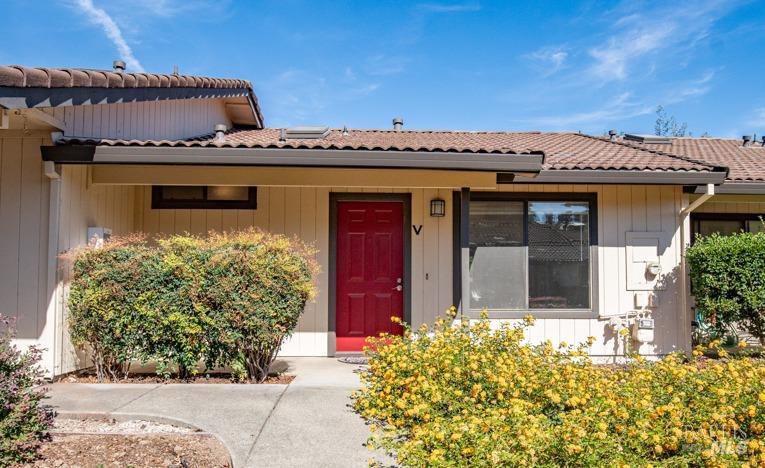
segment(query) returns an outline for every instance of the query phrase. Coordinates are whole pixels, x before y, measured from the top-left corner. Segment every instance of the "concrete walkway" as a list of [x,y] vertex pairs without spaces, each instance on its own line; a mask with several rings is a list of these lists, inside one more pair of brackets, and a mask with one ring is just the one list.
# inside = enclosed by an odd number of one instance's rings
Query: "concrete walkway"
[[174,421],[193,426],[217,436],[230,451],[235,467],[363,467],[372,455],[363,445],[369,433],[363,421],[348,408],[350,393],[359,386],[357,366],[341,363],[333,358],[283,358],[289,367],[287,372],[297,376],[290,385],[181,384],[83,384],[58,383],[50,386],[50,403],[63,416],[100,414],[122,419],[133,416],[160,421]]

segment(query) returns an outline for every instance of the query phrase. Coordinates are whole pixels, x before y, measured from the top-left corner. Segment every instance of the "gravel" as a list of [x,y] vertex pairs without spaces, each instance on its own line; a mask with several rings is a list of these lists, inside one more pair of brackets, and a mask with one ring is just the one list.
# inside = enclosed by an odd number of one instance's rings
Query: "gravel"
[[121,421],[101,419],[69,419],[57,418],[54,424],[53,432],[62,433],[103,434],[188,434],[200,431],[191,428],[140,420],[133,420]]

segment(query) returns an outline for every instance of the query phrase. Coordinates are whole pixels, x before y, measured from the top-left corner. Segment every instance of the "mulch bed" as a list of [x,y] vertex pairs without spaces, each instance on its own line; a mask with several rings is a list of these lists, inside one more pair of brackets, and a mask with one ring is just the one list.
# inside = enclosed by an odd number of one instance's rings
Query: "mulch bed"
[[76,434],[54,433],[51,441],[44,443],[40,451],[40,459],[33,463],[25,466],[34,467],[72,468],[77,467],[175,467],[181,468],[202,467],[231,467],[228,453],[218,440],[211,436],[198,434],[159,434],[137,435],[97,434]]
[[[164,384],[229,384],[233,383],[250,384],[250,382],[240,382],[233,379],[230,374],[212,374],[200,375],[187,379],[181,379],[176,376],[172,376],[168,378],[163,378],[154,374],[132,374],[127,379],[123,379],[117,382],[103,382],[107,383],[142,384],[151,384],[155,383]],[[81,373],[77,374],[72,374],[59,377],[55,382],[68,383],[99,383],[95,375],[90,373]],[[269,376],[262,384],[290,384],[296,376],[283,374],[273,376]]]

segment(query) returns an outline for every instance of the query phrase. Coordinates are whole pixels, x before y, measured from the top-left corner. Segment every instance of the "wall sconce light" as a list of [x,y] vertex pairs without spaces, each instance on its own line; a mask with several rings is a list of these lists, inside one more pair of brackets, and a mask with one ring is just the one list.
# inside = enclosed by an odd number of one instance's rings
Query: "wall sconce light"
[[646,273],[652,277],[656,277],[661,271],[661,265],[657,262],[649,262],[646,266]]
[[442,199],[434,199],[430,201],[430,217],[445,217],[445,201]]

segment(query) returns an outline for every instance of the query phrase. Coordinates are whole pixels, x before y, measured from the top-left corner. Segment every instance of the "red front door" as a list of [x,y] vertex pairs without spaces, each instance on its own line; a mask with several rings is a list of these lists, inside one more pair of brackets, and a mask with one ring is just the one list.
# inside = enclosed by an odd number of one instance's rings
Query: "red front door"
[[402,334],[402,327],[391,322],[391,316],[403,317],[404,230],[403,221],[403,203],[384,201],[339,201],[337,207],[336,292],[336,351],[361,351],[368,336],[376,336],[383,332]]

